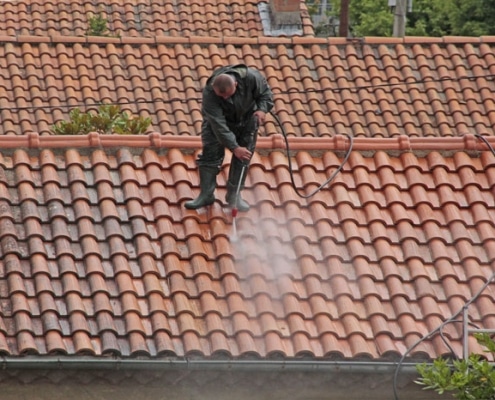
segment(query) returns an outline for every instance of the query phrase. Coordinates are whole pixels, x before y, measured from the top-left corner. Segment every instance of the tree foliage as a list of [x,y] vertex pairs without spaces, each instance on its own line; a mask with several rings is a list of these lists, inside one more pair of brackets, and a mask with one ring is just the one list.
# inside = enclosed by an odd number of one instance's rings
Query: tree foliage
[[406,35],[413,36],[426,36],[437,37],[453,35],[452,24],[449,15],[452,14],[452,0],[415,0],[413,3],[413,11],[407,14],[407,18]]
[[[441,394],[448,392],[452,392],[454,398],[461,400],[495,400],[495,366],[479,355],[475,354],[471,354],[466,360],[456,360],[452,361],[441,358],[434,360],[433,364],[429,364],[423,363],[416,366],[421,377],[415,382],[423,386],[427,390],[433,390]],[[493,358],[495,354],[495,343],[487,333],[482,334],[475,334],[476,339],[485,348],[487,353],[491,353]]]
[[[349,24],[352,35],[356,37],[369,36],[391,36],[393,27],[393,15],[388,6],[388,1],[372,0],[363,0],[355,1],[350,0],[349,13]],[[332,0],[332,13],[339,17],[341,0]]]
[[[495,35],[495,0],[412,0],[412,11],[407,13],[406,36],[428,36],[432,37],[451,36],[472,36]],[[349,23],[351,35],[356,37],[369,36],[392,36],[394,16],[392,11],[388,5],[388,0],[349,0]],[[332,5],[332,10],[327,17],[334,20],[340,16],[340,10],[341,0],[329,0]],[[308,6],[310,13],[315,11],[314,4],[319,4],[322,0],[308,0]],[[321,31],[323,35],[329,31],[316,26],[317,33]]]
[[407,15],[408,19],[406,33],[410,35],[439,36],[472,36],[493,35],[495,32],[495,0],[414,0],[413,7],[413,11]]

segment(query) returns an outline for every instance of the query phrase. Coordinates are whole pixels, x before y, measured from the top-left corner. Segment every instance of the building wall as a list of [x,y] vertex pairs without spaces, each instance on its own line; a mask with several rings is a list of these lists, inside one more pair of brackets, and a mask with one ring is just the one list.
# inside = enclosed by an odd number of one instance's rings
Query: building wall
[[[355,399],[378,400],[394,400],[392,385],[392,377],[379,375],[339,374],[288,372],[262,372],[242,373],[227,371],[183,371],[162,373],[154,371],[136,372],[115,371],[111,373],[96,373],[85,371],[52,371],[35,374],[31,372],[1,373],[0,391],[2,400],[128,400],[292,400],[350,400]],[[447,398],[439,396],[429,391],[424,391],[407,377],[398,381],[399,400],[427,400]]]

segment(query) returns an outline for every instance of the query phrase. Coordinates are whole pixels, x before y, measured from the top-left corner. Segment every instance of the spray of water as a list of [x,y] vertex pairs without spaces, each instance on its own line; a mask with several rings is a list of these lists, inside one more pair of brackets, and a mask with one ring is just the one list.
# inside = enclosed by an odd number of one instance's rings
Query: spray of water
[[284,276],[299,276],[297,259],[292,248],[289,243],[288,225],[279,219],[261,217],[257,213],[255,207],[249,211],[249,218],[242,217],[238,220],[236,212],[233,213],[230,241],[233,248],[233,252],[236,262],[236,267],[239,271],[241,276],[248,277],[254,274],[260,274],[268,281],[273,281],[276,286],[278,280],[277,277]]

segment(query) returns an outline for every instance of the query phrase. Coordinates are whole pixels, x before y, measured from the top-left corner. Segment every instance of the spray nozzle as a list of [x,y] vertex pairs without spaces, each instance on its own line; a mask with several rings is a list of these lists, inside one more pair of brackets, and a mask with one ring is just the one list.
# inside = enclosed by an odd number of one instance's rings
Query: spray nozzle
[[236,218],[238,211],[237,207],[233,207],[231,210],[232,216],[232,226],[233,230],[230,239],[232,243],[234,243],[238,241],[237,230],[236,222]]

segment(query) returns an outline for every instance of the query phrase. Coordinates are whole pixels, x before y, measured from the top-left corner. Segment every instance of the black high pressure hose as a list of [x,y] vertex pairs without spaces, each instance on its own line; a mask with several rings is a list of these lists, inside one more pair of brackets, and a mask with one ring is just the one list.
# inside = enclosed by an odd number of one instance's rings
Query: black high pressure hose
[[288,138],[285,130],[282,124],[277,115],[270,111],[270,113],[277,123],[280,128],[283,137],[285,142],[286,150],[288,161],[289,173],[291,181],[292,186],[299,197],[304,198],[309,198],[313,196],[334,180],[336,176],[340,173],[344,166],[347,162],[349,158],[353,148],[353,138],[351,135],[345,134],[346,137],[348,137],[350,143],[345,155],[344,159],[337,169],[333,172],[331,176],[317,188],[312,192],[308,194],[304,194],[299,191],[295,182],[293,172],[292,163],[290,155],[290,148]]
[[[276,121],[281,130],[285,142],[288,161],[289,174],[290,176],[292,186],[298,196],[302,198],[308,198],[313,196],[334,180],[338,173],[339,174],[348,160],[353,148],[353,137],[349,135],[345,135],[348,137],[350,144],[343,161],[340,165],[332,174],[328,179],[312,192],[308,194],[304,194],[300,192],[294,180],[292,164],[290,153],[290,148],[286,132],[278,117],[271,110],[270,113]],[[233,231],[230,238],[233,243],[238,242],[236,219],[238,212],[238,204],[243,175],[246,173],[248,163],[244,163],[235,196],[235,203],[231,210]],[[258,127],[257,125],[253,134],[256,135]],[[251,144],[253,144],[251,151],[254,151],[254,139]]]

